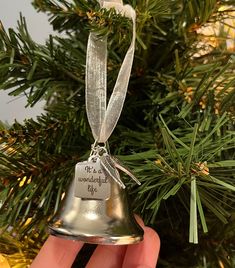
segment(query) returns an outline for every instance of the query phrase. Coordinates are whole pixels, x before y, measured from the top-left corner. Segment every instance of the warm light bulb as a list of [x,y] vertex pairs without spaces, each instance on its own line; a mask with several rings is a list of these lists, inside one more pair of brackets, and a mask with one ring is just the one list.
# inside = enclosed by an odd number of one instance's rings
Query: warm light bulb
[[0,255],[0,268],[10,268],[10,266],[6,258],[1,254]]

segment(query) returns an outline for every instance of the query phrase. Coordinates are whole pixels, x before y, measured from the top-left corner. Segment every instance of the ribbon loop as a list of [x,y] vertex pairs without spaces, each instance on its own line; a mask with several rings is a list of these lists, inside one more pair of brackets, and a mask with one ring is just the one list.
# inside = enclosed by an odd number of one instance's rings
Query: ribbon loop
[[112,0],[111,2],[105,1],[100,1],[102,7],[107,9],[114,8],[118,12],[127,17],[131,18],[133,23],[133,34],[131,44],[126,54],[122,64],[112,93],[106,110],[107,102],[107,36],[99,38],[95,33],[90,33],[87,48],[86,71],[86,109],[89,123],[95,140],[101,143],[105,143],[113,132],[121,113],[125,99],[133,62],[134,56],[136,33],[136,28],[135,24],[136,14],[134,9],[129,5],[123,5],[121,0]]

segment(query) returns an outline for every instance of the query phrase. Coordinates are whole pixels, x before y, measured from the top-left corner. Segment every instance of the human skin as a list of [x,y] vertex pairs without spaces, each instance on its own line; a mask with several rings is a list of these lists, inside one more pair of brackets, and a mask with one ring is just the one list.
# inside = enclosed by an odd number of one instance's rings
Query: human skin
[[[144,230],[144,239],[140,243],[126,246],[108,245],[98,245],[85,268],[95,268],[99,267],[106,268],[155,268],[156,266],[160,249],[160,240],[158,235],[152,228],[145,226],[142,220],[138,216],[137,219],[138,222]],[[72,265],[78,253],[84,244],[84,242],[68,240],[52,236],[49,236],[31,266],[31,268],[70,268]]]

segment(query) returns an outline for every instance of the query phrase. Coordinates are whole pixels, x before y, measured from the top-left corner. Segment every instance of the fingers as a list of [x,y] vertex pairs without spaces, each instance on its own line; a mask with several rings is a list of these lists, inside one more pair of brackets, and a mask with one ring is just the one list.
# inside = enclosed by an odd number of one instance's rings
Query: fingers
[[144,240],[138,244],[133,245],[129,245],[126,251],[126,252],[123,263],[123,268],[155,268],[157,263],[159,253],[160,249],[160,239],[158,235],[153,229],[149,227],[143,226],[138,218],[137,219],[138,223],[140,224],[144,231]]
[[[122,267],[123,260],[126,252],[127,246],[109,245],[111,246],[105,245],[99,245],[94,252],[87,265],[86,268],[95,268],[99,267],[106,268],[118,268]],[[144,226],[143,220],[138,216],[136,214],[135,217],[138,223],[142,226]]]
[[77,254],[80,250],[82,247],[84,243],[76,241],[68,240],[60,238],[53,236],[49,236],[49,237],[44,244],[39,253],[35,259],[30,267],[33,268],[64,268],[71,267]]
[[156,266],[160,248],[160,240],[157,234],[152,228],[144,226],[144,222],[140,217],[135,215],[136,220],[141,226],[144,230],[144,240],[138,244],[134,245],[124,246],[113,246],[99,245],[96,249],[86,267],[87,268],[95,268],[99,267],[106,268],[121,268],[119,267],[128,268],[155,268]]
[[111,245],[110,246],[106,245],[99,245],[94,252],[87,265],[86,268],[95,268],[99,267],[106,268],[118,268],[122,267],[123,258],[124,258],[127,246],[123,246]]

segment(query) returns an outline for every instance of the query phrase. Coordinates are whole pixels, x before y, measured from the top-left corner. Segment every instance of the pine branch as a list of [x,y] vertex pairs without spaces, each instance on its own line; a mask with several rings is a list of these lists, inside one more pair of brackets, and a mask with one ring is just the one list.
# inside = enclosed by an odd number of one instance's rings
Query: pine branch
[[11,29],[9,31],[9,37],[3,29],[1,31],[1,39],[4,44],[4,49],[1,54],[0,59],[1,64],[0,79],[0,85],[1,89],[15,89],[10,93],[13,95],[26,94],[28,98],[28,104],[32,106],[47,93],[48,99],[56,92],[64,92],[65,87],[67,97],[70,96],[72,90],[78,89],[78,85],[83,85],[84,68],[83,70],[85,55],[84,47],[79,48],[79,44],[76,45],[77,48],[75,52],[71,50],[71,45],[64,41],[64,46],[70,47],[70,50],[63,48],[51,37],[45,46],[36,44],[31,38],[27,30],[24,18],[22,16],[18,26],[20,31],[18,33]]
[[[185,191],[189,193],[191,178],[194,175],[197,179],[199,195],[202,196],[202,205],[206,207],[222,221],[227,222],[225,218],[231,213],[234,200],[234,192],[235,188],[233,172],[233,167],[235,163],[233,160],[233,153],[229,156],[231,160],[225,161],[223,152],[229,152],[234,145],[235,138],[234,133],[228,132],[222,136],[216,134],[225,125],[228,118],[224,120],[218,120],[217,124],[213,129],[209,131],[210,136],[205,132],[201,132],[197,138],[195,146],[191,150],[189,144],[192,139],[192,134],[184,137],[178,137],[168,128],[162,130],[166,150],[152,151],[141,153],[131,156],[122,157],[135,171],[139,177],[142,183],[139,189],[135,189],[134,194],[136,197],[137,210],[144,214],[147,220],[153,223],[156,221],[157,213],[162,202],[174,196],[185,194]],[[228,196],[220,205],[216,200],[220,196]],[[222,176],[218,168],[220,165],[224,168],[224,172]],[[183,196],[179,198],[185,206],[185,203]],[[145,158],[145,165],[141,164]],[[154,197],[157,192],[157,199]],[[159,149],[163,146],[159,144]],[[209,205],[213,203],[213,208]]]
[[[1,222],[1,227],[13,226],[19,236],[29,235],[35,232],[44,233],[47,220],[52,213],[51,208],[57,209],[63,190],[72,178],[75,164],[81,159],[82,154],[85,154],[89,148],[90,142],[87,133],[81,141],[81,134],[78,135],[82,124],[77,125],[65,120],[64,123],[46,116],[40,118],[37,122],[32,120],[25,121],[25,125],[15,124],[9,129],[1,132],[0,176],[4,191],[1,198],[4,202],[1,208],[2,213]],[[24,226],[29,219],[32,221],[24,229]],[[14,186],[14,192],[10,191]],[[65,129],[70,131],[66,133]]]
[[109,11],[105,9],[101,9],[99,3],[96,1],[79,1],[75,0],[70,2],[66,1],[35,0],[33,3],[34,7],[39,11],[47,13],[50,17],[49,21],[53,26],[54,30],[58,30],[59,32],[66,31],[71,31],[82,33],[91,31],[95,31],[98,35],[113,34],[119,32],[119,41],[121,36],[126,34],[129,27],[129,19],[124,18],[113,9]]
[[[233,119],[234,113],[234,67],[233,52],[226,49],[226,40],[228,36],[224,30],[214,37],[220,38],[219,45],[208,49],[205,42],[199,46],[204,37],[197,29],[221,21],[232,14],[231,1],[167,1],[159,0],[139,1],[129,0],[128,3],[134,6],[137,12],[137,38],[136,55],[125,107],[117,127],[110,140],[111,151],[134,170],[142,185],[138,188],[125,178],[136,211],[144,217],[145,222],[158,229],[162,240],[162,255],[164,259],[164,247],[167,251],[166,262],[161,261],[162,267],[181,267],[184,263],[188,267],[205,267],[208,261],[208,267],[233,267],[232,259],[227,258],[228,254],[234,257],[234,185],[234,149],[235,139]],[[48,221],[58,208],[64,191],[72,178],[76,162],[86,158],[92,139],[85,114],[84,99],[84,71],[87,39],[89,31],[94,31],[101,35],[109,34],[108,88],[110,92],[131,37],[131,22],[112,11],[101,10],[97,3],[83,0],[77,1],[38,0],[33,2],[37,10],[49,14],[51,23],[56,30],[65,34],[59,37],[54,36],[49,38],[45,45],[40,45],[34,42],[27,30],[25,20],[21,17],[17,30],[10,29],[8,33],[0,26],[0,88],[10,91],[14,95],[27,94],[29,105],[33,105],[43,97],[47,100],[46,110],[47,114],[39,116],[36,120],[27,120],[22,124],[15,123],[12,127],[0,125],[0,198],[3,202],[1,209],[1,226],[5,228],[10,227],[21,238],[34,239],[36,234],[39,240],[44,239]],[[188,233],[184,231],[190,226],[190,234],[198,227],[200,236],[200,247],[188,245]],[[189,225],[189,214],[193,215],[196,209],[198,213],[198,222],[194,220]],[[196,198],[192,200],[193,184]],[[190,206],[190,199],[197,206]],[[211,249],[216,246],[216,255]]]

